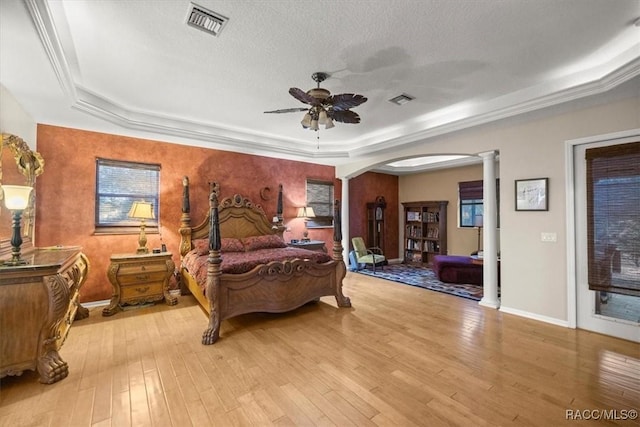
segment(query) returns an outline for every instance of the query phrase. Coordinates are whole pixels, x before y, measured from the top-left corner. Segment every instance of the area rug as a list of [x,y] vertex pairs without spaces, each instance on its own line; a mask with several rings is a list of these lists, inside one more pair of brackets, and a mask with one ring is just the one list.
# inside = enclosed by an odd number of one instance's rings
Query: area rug
[[355,272],[362,274],[409,285],[440,292],[478,301],[483,297],[483,287],[478,285],[445,283],[438,280],[431,268],[420,266],[415,266],[404,264],[394,264],[383,267],[385,269],[376,268],[375,274],[371,269],[363,269]]

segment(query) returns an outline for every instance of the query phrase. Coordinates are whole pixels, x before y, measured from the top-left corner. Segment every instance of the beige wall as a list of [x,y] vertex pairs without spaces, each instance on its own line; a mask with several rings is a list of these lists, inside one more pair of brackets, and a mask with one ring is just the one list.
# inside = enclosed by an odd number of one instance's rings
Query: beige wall
[[27,143],[32,150],[36,150],[36,123],[31,116],[26,113],[13,96],[3,85],[0,85],[0,132],[12,134],[20,137]]
[[[404,175],[399,178],[399,203],[415,201],[432,201],[445,200],[449,202],[447,208],[447,246],[449,254],[469,254],[477,249],[477,228],[459,228],[458,223],[458,183],[464,181],[483,180],[482,164],[474,165],[410,175]],[[404,228],[404,223],[400,220],[400,239],[402,240]],[[403,209],[401,204],[399,218],[403,219]]]
[[[370,167],[398,159],[437,154],[475,154],[495,150],[499,152],[500,203],[501,309],[534,318],[560,324],[568,324],[566,213],[566,200],[572,189],[566,189],[565,166],[566,162],[565,141],[581,138],[640,128],[640,91],[637,84],[628,91],[615,97],[605,94],[506,120],[433,138],[404,150],[397,150],[393,153],[376,156],[354,163],[337,167],[338,176],[355,176]],[[515,212],[514,181],[518,179],[549,177],[549,212]],[[541,232],[557,233],[557,243],[546,243],[541,241]],[[403,179],[399,184],[400,201],[404,201],[407,193],[412,190],[405,188]]]

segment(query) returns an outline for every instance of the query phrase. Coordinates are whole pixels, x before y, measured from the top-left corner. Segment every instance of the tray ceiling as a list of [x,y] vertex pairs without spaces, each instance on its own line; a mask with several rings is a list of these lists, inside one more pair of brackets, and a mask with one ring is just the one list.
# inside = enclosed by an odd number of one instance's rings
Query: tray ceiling
[[[433,1],[372,0],[366,1],[200,1],[196,4],[228,19],[217,37],[186,24],[192,2],[179,0],[157,2],[125,0],[82,1],[8,0],[0,2],[0,81],[37,122],[229,150],[331,164],[341,164],[369,154],[403,148],[442,134],[606,91],[640,74],[640,8],[637,0]],[[332,75],[320,85],[333,93],[359,93],[369,99],[356,109],[362,120],[360,124],[337,123],[333,130],[305,131],[299,123],[304,113],[264,114],[267,110],[305,106],[287,93],[291,86],[306,90],[316,86],[310,76],[318,70]],[[401,105],[388,101],[404,93],[415,99]]]

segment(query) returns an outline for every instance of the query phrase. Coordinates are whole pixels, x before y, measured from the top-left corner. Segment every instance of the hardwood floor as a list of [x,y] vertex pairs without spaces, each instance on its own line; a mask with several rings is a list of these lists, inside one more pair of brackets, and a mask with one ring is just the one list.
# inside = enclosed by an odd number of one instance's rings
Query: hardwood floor
[[[52,385],[39,384],[35,373],[0,379],[0,426],[152,426],[315,425],[357,426],[520,425],[543,426],[576,425],[567,415],[586,417],[603,416],[627,418],[640,406],[640,345],[584,331],[563,328],[506,314],[479,306],[477,302],[348,272],[344,290],[353,301],[353,309],[338,309],[332,297],[285,314],[251,314],[223,322],[220,340],[214,346],[202,346],[199,340],[208,320],[191,296],[183,296],[173,308],[163,304],[125,311],[108,318],[100,316],[102,307],[92,309],[90,317],[74,323],[60,354],[69,364],[69,377]],[[605,425],[638,425],[638,420],[608,420]],[[603,425],[603,421],[587,420],[579,425]]]

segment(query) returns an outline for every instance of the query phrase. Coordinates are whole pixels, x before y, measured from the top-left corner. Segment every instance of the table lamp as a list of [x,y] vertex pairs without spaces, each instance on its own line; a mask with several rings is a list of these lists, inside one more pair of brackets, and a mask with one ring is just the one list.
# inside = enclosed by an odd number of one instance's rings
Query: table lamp
[[28,207],[32,187],[28,186],[5,185],[1,186],[4,194],[4,201],[5,205],[12,213],[12,235],[11,239],[12,253],[12,259],[4,262],[4,265],[11,265],[13,266],[26,264],[26,261],[20,259],[21,251],[21,246],[23,242],[21,234],[21,220],[22,212]]
[[144,254],[149,253],[149,249],[146,246],[147,240],[145,230],[146,225],[145,222],[148,219],[154,219],[155,217],[152,203],[143,201],[134,201],[128,215],[129,218],[140,219],[140,232],[138,240],[139,246],[136,252],[138,254]]
[[[311,218],[315,217],[315,214],[313,208],[308,206],[304,206],[306,207],[302,207],[298,208],[298,211],[296,216],[299,218]],[[306,227],[306,222],[305,224],[305,229],[303,233],[303,237],[302,241],[309,241],[308,234],[308,230]]]

